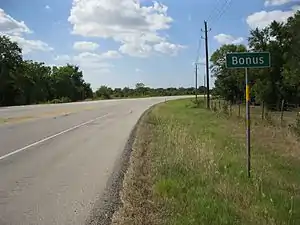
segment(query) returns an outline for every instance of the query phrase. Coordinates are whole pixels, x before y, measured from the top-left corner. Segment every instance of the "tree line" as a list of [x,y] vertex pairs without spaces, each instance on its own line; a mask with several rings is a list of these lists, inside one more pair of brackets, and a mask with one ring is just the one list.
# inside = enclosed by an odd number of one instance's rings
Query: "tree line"
[[24,60],[22,54],[22,50],[16,42],[12,42],[7,36],[0,36],[0,106],[22,105],[44,103],[49,102],[54,103],[74,101],[84,100],[84,99],[93,97],[93,92],[89,83],[86,83],[83,78],[83,74],[80,70],[78,66],[67,64],[69,65],[58,67],[55,66],[51,67],[44,64],[46,63],[36,62],[29,60]]
[[[153,88],[145,86],[145,84],[141,83],[137,83],[134,88],[125,87],[123,88],[111,88],[107,86],[101,86],[95,93],[95,97],[98,98],[105,99],[118,98],[139,97],[145,97],[166,96],[187,95],[191,95],[195,94],[195,88],[193,87],[183,88],[185,87],[176,88],[172,87],[168,88]],[[199,94],[205,94],[206,92],[206,88],[202,86],[199,86],[197,92]]]
[[283,99],[286,104],[293,104],[296,106],[300,104],[300,15],[300,10],[295,15],[289,18],[286,23],[281,23],[274,21],[268,26],[262,29],[257,28],[250,31],[250,35],[248,39],[248,47],[244,45],[223,45],[213,53],[210,60],[212,73],[216,77],[215,86],[213,93],[233,103],[244,100],[245,92],[245,86],[244,69],[227,69],[225,63],[225,57],[227,53],[234,52],[263,51],[270,52],[271,56],[271,68],[249,69],[249,76],[251,91],[252,101],[259,104],[263,102],[267,107],[272,108],[279,109]]
[[[123,87],[125,88],[112,88],[103,85],[94,92],[93,91],[90,84],[86,82],[83,77],[83,73],[77,65],[68,64],[64,66],[49,66],[42,62],[37,62],[30,60],[24,60],[21,47],[16,42],[12,42],[7,36],[0,36],[0,106],[8,106],[47,103],[58,103],[78,101],[89,99],[104,99],[117,98],[140,97],[160,96],[183,95],[190,95],[195,93],[195,88],[191,87],[187,88],[150,88],[141,83],[136,84],[135,88]],[[200,94],[205,92],[205,87],[199,87],[198,92]]]

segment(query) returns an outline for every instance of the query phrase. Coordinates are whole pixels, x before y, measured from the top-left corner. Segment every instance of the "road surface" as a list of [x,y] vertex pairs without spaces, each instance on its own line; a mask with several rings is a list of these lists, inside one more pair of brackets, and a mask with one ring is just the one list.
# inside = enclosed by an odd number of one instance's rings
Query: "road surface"
[[0,108],[0,224],[23,225],[57,225],[69,225],[84,224],[93,209],[95,201],[100,197],[111,174],[115,163],[121,156],[130,132],[143,112],[152,105],[164,101],[166,98],[150,98],[146,99],[137,99],[117,100],[51,105],[24,106]]

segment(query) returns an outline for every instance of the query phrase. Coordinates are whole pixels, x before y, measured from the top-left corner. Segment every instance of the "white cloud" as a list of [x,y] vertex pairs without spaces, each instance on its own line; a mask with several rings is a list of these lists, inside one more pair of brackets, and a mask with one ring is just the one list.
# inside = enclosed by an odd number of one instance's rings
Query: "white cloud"
[[22,35],[25,33],[32,33],[32,32],[27,26],[24,21],[18,21],[16,20],[12,17],[4,12],[4,10],[0,8],[0,35],[7,35],[12,41],[17,42],[22,49],[23,50],[23,54],[27,54],[33,51],[51,51],[54,49],[51,47],[46,43],[40,40],[33,40],[25,39]]
[[24,21],[18,21],[13,18],[9,15],[5,13],[3,9],[0,8],[0,34],[14,35],[18,35],[22,33],[30,33],[32,32],[26,25]]
[[171,56],[177,55],[179,50],[182,49],[186,48],[186,46],[181,45],[177,45],[167,42],[161,42],[161,43],[154,45],[154,49],[158,52],[165,53],[163,54],[173,55]]
[[45,9],[50,10],[51,8],[48,4],[47,6],[46,4]]
[[119,49],[123,54],[127,54],[131,56],[138,57],[146,57],[150,55],[152,51],[152,46],[148,44],[141,42],[130,42],[128,43],[124,43]]
[[23,37],[17,36],[9,36],[9,37],[12,41],[17,42],[22,49],[23,54],[27,54],[33,51],[51,51],[54,49],[51,47],[46,43],[39,40],[32,40],[24,39]]
[[278,6],[286,4],[292,2],[299,2],[299,0],[265,0],[265,3],[264,4],[266,7],[271,6]]
[[140,73],[143,72],[141,69],[137,68],[135,70],[136,73]]
[[153,6],[147,7],[142,7],[137,0],[104,0],[100,1],[96,0],[74,0],[70,15],[68,19],[73,26],[73,33],[78,34],[82,36],[112,38],[122,40],[127,36],[131,34],[135,34],[145,32],[150,32],[169,28],[169,24],[173,20],[166,15],[167,7],[159,3],[155,2]]
[[118,51],[110,50],[106,52],[101,55],[103,57],[101,58],[108,59],[115,59],[120,58],[122,57],[120,53]]
[[73,57],[73,61],[81,67],[83,71],[89,73],[94,72],[109,73],[111,69],[111,68],[115,67],[110,63],[106,62],[105,63],[103,55],[89,52],[83,52],[78,55]]
[[300,5],[296,5],[292,7],[292,10],[295,12],[300,11]]
[[110,38],[121,44],[120,49],[119,49],[122,53],[138,57],[145,57],[151,54],[154,45],[167,41],[165,37],[159,34],[159,31],[169,29],[173,19],[167,15],[168,7],[155,1],[151,6],[142,6],[138,0],[73,0],[73,3],[68,21],[73,25],[73,29],[72,33],[86,37],[91,37]]
[[104,72],[106,73],[110,71],[110,69],[114,67],[112,64],[106,61],[108,59],[116,59],[121,57],[120,53],[116,51],[112,50],[110,50],[104,53],[86,52],[82,52],[74,56],[64,55],[59,55],[55,57],[55,61],[56,61],[60,64],[64,64],[69,63],[79,65],[81,69],[88,73],[93,72]]
[[66,63],[70,61],[71,59],[72,58],[68,55],[59,55],[55,57],[55,61],[65,62]]
[[78,41],[80,42],[75,42],[73,46],[74,49],[78,51],[92,51],[96,50],[99,46],[99,44],[92,42],[82,41]]
[[221,44],[239,44],[243,42],[244,40],[244,38],[242,37],[238,37],[236,38],[231,35],[220,33],[222,34],[219,34],[215,36],[214,35],[214,39],[218,41]]
[[251,29],[255,29],[257,28],[262,29],[264,28],[273,22],[274,20],[278,22],[286,22],[288,18],[294,15],[294,14],[299,8],[298,6],[294,6],[291,10],[285,11],[280,10],[268,11],[262,11],[254,13],[247,17],[247,23]]

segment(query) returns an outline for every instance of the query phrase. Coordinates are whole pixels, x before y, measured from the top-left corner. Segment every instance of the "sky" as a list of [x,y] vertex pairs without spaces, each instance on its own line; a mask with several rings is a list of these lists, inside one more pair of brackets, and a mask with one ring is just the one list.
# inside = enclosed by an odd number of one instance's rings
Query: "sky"
[[[92,85],[93,89],[106,85],[113,87],[134,87],[136,83],[141,82],[147,86],[156,87],[187,87],[194,86],[195,61],[203,63],[205,54],[203,37],[204,20],[208,21],[208,28],[209,54],[211,54],[223,44],[246,44],[250,29],[263,28],[275,20],[284,22],[299,9],[300,0],[163,0],[159,1],[141,0],[0,0],[0,35],[7,35],[22,47],[24,58],[44,62],[48,65],[64,65],[68,63],[79,65],[84,73],[84,79]],[[199,66],[199,84],[203,84],[205,67]],[[210,79],[213,86],[214,79]]]

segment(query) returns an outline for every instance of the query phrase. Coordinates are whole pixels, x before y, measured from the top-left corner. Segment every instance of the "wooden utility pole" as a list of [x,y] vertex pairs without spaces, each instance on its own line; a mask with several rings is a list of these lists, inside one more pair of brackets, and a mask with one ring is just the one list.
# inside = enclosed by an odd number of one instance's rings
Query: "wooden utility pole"
[[207,21],[204,21],[205,31],[204,29],[205,35],[205,41],[206,57],[206,78],[207,94],[207,107],[209,110],[210,106],[210,98],[209,81],[209,61],[208,44],[208,34]]

